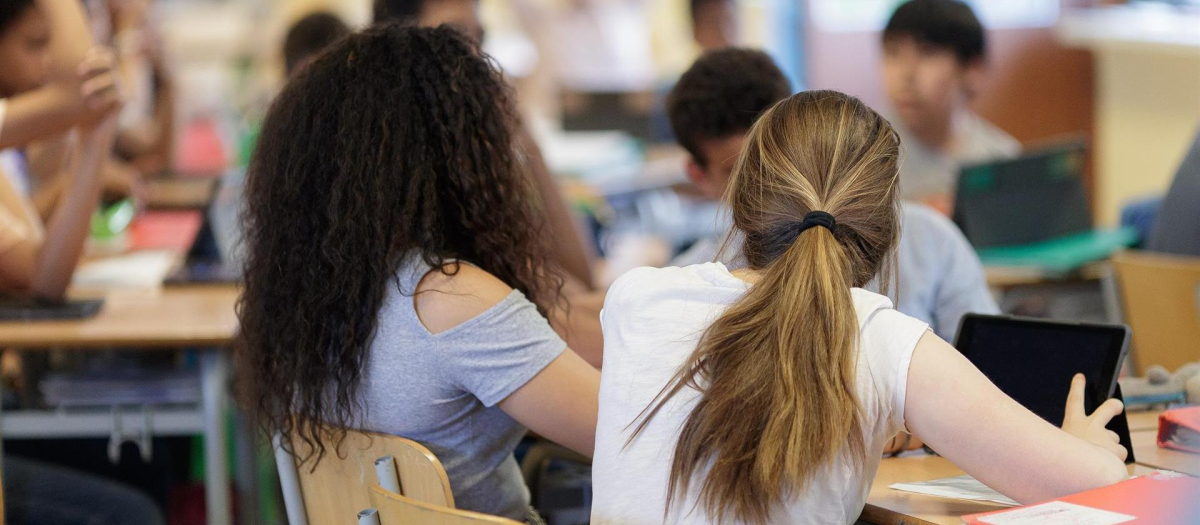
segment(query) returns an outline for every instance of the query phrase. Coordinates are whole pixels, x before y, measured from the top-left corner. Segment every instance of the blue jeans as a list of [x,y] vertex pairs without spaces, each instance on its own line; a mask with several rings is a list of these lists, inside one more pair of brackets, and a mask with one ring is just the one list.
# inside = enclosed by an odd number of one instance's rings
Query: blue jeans
[[144,493],[115,481],[54,465],[7,455],[3,459],[3,490],[6,523],[10,525],[165,525],[163,513],[152,499]]

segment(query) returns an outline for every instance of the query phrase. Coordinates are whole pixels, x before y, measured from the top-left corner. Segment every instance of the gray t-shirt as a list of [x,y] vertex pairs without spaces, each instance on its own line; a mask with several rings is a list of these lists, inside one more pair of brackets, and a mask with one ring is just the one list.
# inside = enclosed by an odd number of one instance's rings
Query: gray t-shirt
[[444,464],[458,508],[525,520],[530,496],[512,452],[527,431],[496,405],[533,378],[564,351],[566,345],[527,298],[516,290],[485,312],[444,332],[431,335],[416,315],[413,296],[417,283],[431,269],[417,256],[406,257],[386,293],[361,389],[367,406],[361,426],[368,430],[406,437],[427,446]]
[[958,174],[963,165],[1014,157],[1020,153],[1020,143],[1009,134],[970,111],[963,111],[956,116],[953,123],[954,151],[944,152],[930,147],[922,143],[905,127],[899,118],[888,118],[901,139],[902,154],[899,169],[899,185],[902,199],[920,200],[931,195],[953,195],[956,187]]

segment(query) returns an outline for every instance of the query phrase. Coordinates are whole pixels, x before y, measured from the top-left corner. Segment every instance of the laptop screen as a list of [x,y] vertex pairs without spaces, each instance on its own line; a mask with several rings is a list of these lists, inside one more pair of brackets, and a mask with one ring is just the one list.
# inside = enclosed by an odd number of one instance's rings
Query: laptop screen
[[1087,327],[1055,323],[1015,321],[1011,319],[989,319],[975,318],[964,328],[959,344],[960,351],[1004,392],[1038,415],[1055,425],[1062,424],[1065,403],[1071,379],[1077,373],[1084,373],[1087,380],[1086,410],[1091,411],[1111,394],[1124,337],[1124,330],[1105,327]]
[[1086,192],[1082,177],[1086,150],[1082,143],[1073,143],[1037,152],[1028,153],[1016,158],[1000,160],[964,167],[960,173],[953,218],[975,248],[1029,244],[1090,230],[1093,225]]

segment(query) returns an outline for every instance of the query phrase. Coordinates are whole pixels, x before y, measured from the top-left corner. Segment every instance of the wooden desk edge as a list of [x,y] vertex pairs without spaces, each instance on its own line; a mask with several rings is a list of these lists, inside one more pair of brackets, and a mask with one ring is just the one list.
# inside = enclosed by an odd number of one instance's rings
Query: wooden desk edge
[[111,347],[126,347],[155,349],[230,346],[237,337],[236,301],[240,293],[240,287],[204,285],[141,289],[114,289],[106,293],[91,289],[73,289],[71,297],[105,297],[106,301],[100,312],[88,319],[78,320],[19,321],[0,323],[0,348],[15,348],[35,350],[58,349],[97,349]]
[[937,525],[936,523],[928,521],[868,503],[864,507],[859,519],[871,524],[882,525]]
[[1111,267],[1109,261],[1105,259],[1088,263],[1076,269],[1062,272],[1046,270],[1031,266],[984,265],[985,281],[990,288],[1005,289],[1020,287],[1092,281],[1103,279]]
[[84,341],[78,338],[53,339],[37,338],[24,339],[0,337],[0,348],[17,348],[21,350],[92,350],[105,347],[128,347],[133,350],[150,349],[169,349],[193,347],[227,347],[232,346],[234,339],[227,336],[199,336],[186,338],[176,337],[170,337],[142,338],[138,337],[118,338],[89,338]]

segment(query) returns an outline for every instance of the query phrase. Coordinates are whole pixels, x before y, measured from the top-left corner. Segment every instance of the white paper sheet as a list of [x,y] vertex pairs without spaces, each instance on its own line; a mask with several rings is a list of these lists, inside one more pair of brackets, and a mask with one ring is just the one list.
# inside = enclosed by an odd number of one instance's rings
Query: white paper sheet
[[175,255],[169,251],[140,251],[116,257],[102,259],[88,262],[78,267],[73,277],[72,284],[76,286],[87,287],[152,287],[161,285],[175,261]]
[[1068,523],[1075,525],[1113,525],[1134,520],[1136,517],[1105,510],[1088,507],[1061,501],[1053,501],[986,517],[980,518],[981,522],[993,525],[1050,525]]
[[963,500],[993,502],[1017,507],[1018,503],[993,490],[972,477],[968,475],[954,477],[938,479],[913,483],[898,483],[890,485],[890,488],[897,490]]

